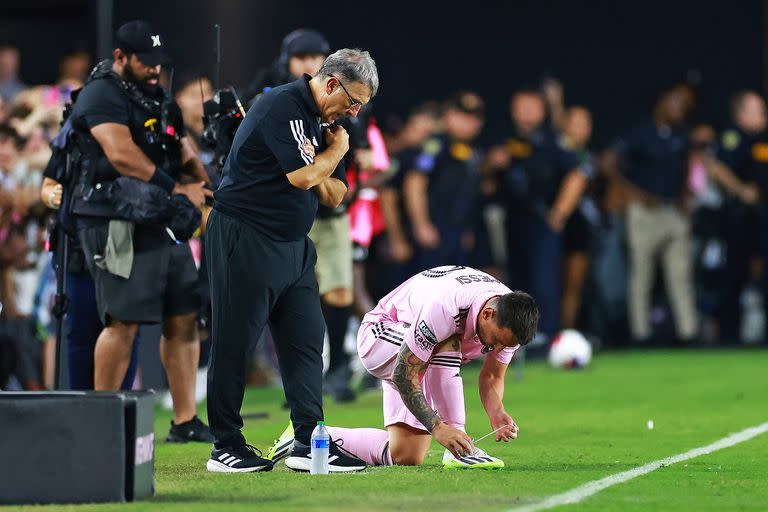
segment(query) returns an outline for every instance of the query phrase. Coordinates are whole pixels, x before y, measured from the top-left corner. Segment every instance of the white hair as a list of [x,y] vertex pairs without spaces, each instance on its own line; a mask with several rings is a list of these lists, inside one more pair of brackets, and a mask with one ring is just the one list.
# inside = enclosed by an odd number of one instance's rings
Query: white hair
[[376,65],[369,52],[365,50],[345,48],[339,50],[328,56],[316,75],[326,78],[332,75],[350,82],[358,82],[367,85],[371,91],[371,98],[375,96],[377,92],[379,84],[378,74]]

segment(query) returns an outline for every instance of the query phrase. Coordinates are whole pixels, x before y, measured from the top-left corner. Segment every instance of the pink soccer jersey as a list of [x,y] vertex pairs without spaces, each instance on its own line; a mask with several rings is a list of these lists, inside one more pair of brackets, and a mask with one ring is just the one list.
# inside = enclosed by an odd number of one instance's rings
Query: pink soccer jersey
[[[429,360],[436,345],[455,334],[462,334],[461,350],[463,363],[481,357],[482,346],[476,332],[477,317],[483,306],[491,297],[510,293],[510,289],[493,277],[473,268],[461,266],[443,266],[424,271],[410,278],[389,294],[380,300],[376,307],[364,317],[358,336],[358,352],[366,369],[378,378],[390,380],[396,357],[404,341],[413,353],[425,362]],[[518,347],[510,347],[492,355],[501,362],[508,364]]]

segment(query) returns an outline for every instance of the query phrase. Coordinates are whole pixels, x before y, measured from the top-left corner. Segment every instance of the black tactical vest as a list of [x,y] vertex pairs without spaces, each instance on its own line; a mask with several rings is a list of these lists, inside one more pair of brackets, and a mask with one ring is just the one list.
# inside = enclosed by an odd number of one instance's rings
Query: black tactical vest
[[[134,84],[125,80],[112,71],[112,64],[109,59],[98,64],[91,73],[86,82],[86,86],[94,80],[112,80],[129,100],[129,128],[134,142],[147,156],[155,164],[163,168],[166,172],[174,177],[181,164],[181,128],[183,124],[180,110],[167,91],[163,91],[162,97],[154,98],[148,97]],[[75,140],[84,156],[77,182],[89,186],[104,182],[111,181],[121,176],[107,159],[98,143],[93,138],[88,131],[75,125]],[[72,93],[73,105],[77,99],[79,90]]]
[[[159,99],[149,98],[134,84],[123,79],[111,70],[111,61],[105,60],[96,66],[86,81],[86,86],[95,80],[113,80],[123,94],[128,98],[129,128],[133,141],[147,156],[150,160],[175,178],[181,166],[181,137],[183,124],[180,110],[166,91]],[[101,147],[86,128],[71,121],[73,146],[69,151],[78,156],[70,173],[72,177],[67,188],[71,198],[67,210],[76,216],[90,216],[112,218],[117,218],[108,184],[121,176],[108,160]],[[80,90],[72,92],[72,104],[76,103]]]

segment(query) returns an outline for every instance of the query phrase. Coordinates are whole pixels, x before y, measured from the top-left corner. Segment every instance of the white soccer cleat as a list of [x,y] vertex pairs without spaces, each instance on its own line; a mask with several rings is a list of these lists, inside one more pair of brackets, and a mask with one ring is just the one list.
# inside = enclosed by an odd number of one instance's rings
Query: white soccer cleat
[[504,467],[505,465],[501,459],[491,456],[479,448],[475,448],[475,452],[470,456],[465,456],[457,459],[450,451],[446,450],[443,456],[443,467],[450,469],[499,469]]

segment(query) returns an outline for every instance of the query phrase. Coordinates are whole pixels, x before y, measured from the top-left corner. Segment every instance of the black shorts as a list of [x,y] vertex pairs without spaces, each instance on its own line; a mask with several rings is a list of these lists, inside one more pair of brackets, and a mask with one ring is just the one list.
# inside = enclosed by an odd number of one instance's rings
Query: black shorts
[[563,253],[584,252],[589,252],[591,241],[591,228],[589,222],[581,211],[577,208],[570,217],[567,222],[563,232]]
[[133,234],[134,256],[130,276],[127,280],[94,265],[94,254],[104,255],[108,233],[108,220],[80,226],[79,235],[88,268],[94,280],[98,311],[101,321],[106,325],[112,320],[143,324],[160,323],[164,318],[198,312],[201,302],[197,269],[188,243],[175,244],[163,228],[152,226],[136,226]]

